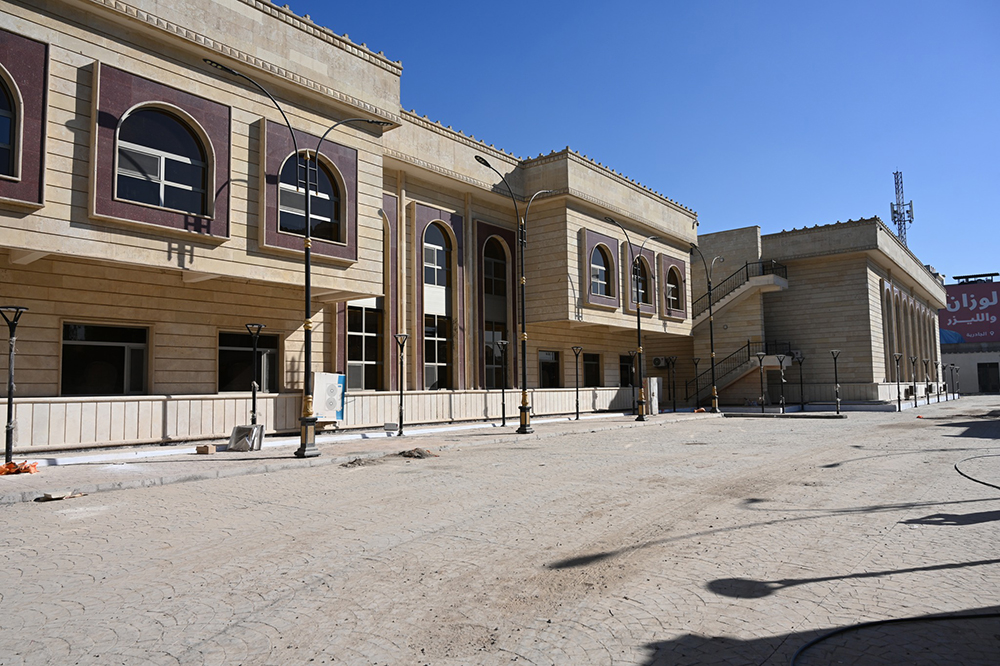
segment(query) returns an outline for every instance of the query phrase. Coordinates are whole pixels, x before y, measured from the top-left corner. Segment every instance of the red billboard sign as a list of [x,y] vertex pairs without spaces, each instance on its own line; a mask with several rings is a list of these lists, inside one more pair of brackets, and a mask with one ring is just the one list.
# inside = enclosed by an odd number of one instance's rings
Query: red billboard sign
[[946,285],[947,297],[947,308],[939,311],[939,324],[941,331],[941,340],[942,344],[966,342],[1000,342],[1000,306],[998,306],[998,292],[1000,292],[1000,283],[983,282]]

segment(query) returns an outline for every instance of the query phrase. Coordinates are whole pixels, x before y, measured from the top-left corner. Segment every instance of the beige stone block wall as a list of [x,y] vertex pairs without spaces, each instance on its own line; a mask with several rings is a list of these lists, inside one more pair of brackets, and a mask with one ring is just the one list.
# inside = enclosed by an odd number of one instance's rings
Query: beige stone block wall
[[[24,266],[10,264],[8,251],[0,251],[0,288],[8,302],[29,307],[19,323],[16,368],[17,397],[59,395],[62,326],[63,322],[147,327],[150,331],[148,351],[148,394],[213,394],[217,392],[218,332],[245,332],[244,324],[252,321],[266,324],[265,334],[278,334],[283,372],[279,382],[279,391],[301,390],[303,364],[302,337],[303,302],[301,290],[242,280],[220,279],[185,285],[176,272],[71,259],[45,258]],[[334,331],[332,307],[316,304],[313,335],[313,368],[317,371],[333,369],[332,346]],[[6,373],[7,355],[0,359],[0,373]]]
[[781,262],[788,266],[788,290],[764,294],[765,328],[769,340],[790,341],[793,349],[802,351],[806,359],[805,370],[818,383],[833,384],[834,370],[831,350],[839,348],[838,371],[840,383],[870,383],[882,380],[882,372],[874,373],[872,331],[881,332],[881,324],[872,318],[868,272],[868,258],[863,254],[853,254]]
[[[716,262],[713,272],[713,285],[717,285],[746,264],[761,259],[761,243],[759,225],[725,231],[699,235],[696,241],[708,265],[711,266],[714,257],[719,256],[725,259],[723,263]],[[701,298],[707,291],[707,283],[705,266],[697,252],[691,252],[693,299]]]

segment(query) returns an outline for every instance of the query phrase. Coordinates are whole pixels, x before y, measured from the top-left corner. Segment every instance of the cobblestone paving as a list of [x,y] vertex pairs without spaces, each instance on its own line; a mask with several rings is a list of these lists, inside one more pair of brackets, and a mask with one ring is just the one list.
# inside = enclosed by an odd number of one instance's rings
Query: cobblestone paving
[[822,641],[799,655],[797,664],[995,664],[1000,653],[1000,619],[929,621],[925,616],[946,613],[996,613],[1000,608],[1000,491],[962,477],[953,469],[1000,486],[1000,458],[981,457],[1000,453],[1000,413],[988,398],[968,399],[901,413],[853,413],[845,420],[733,418],[646,424],[642,427],[441,450],[438,458],[415,460],[393,457],[349,467],[324,466],[90,495],[60,502],[4,506],[6,528],[0,539],[0,664],[462,664],[788,664],[798,649],[831,630],[870,621],[912,617],[912,622],[859,627]]

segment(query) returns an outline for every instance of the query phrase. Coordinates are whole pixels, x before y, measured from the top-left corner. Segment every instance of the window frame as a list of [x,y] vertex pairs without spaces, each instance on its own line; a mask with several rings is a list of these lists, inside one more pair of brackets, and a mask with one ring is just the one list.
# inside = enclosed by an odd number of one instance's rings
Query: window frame
[[[590,295],[602,298],[608,298],[613,296],[613,286],[610,279],[611,275],[611,267],[613,263],[608,255],[608,249],[602,244],[598,244],[592,250],[590,256]],[[599,265],[595,260],[596,257],[600,257],[601,261]],[[594,289],[598,285],[601,289]]]
[[[224,242],[230,235],[230,203],[231,107],[99,62],[94,65],[90,216],[99,220],[147,227],[154,226],[164,232],[189,237],[193,235],[206,240]],[[205,214],[198,214],[122,199],[117,196],[119,130],[123,121],[142,108],[158,109],[172,115],[183,123],[199,141],[205,155]]]
[[[129,110],[119,121],[115,137],[114,199],[120,202],[174,212],[211,220],[210,183],[211,148],[206,136],[202,136],[204,131],[193,119],[181,117],[156,102],[140,105]],[[144,111],[156,111],[169,116],[189,131],[204,153],[204,161],[196,161],[186,156],[124,141],[119,137],[123,125],[133,116]],[[158,165],[157,180],[145,179],[149,182],[157,183],[159,190],[159,203],[155,204],[127,198],[119,195],[119,179],[122,175],[143,181],[143,174],[137,171],[130,173],[121,165],[121,152],[123,148],[129,151],[157,159]],[[194,188],[185,184],[169,181],[166,176],[166,168],[168,159],[179,163],[200,166],[203,172],[201,189]],[[171,207],[166,204],[166,190],[167,186],[190,191],[200,192],[202,197],[202,212],[188,211],[183,209]]]
[[50,87],[49,45],[4,29],[0,29],[0,75],[11,98],[12,140],[11,175],[0,173],[0,204],[10,207],[33,210],[41,208],[45,202],[48,108],[47,98]]
[[[281,336],[277,333],[262,333],[258,336],[258,355],[261,359],[260,363],[261,379],[258,392],[269,394],[278,394],[281,390]],[[246,352],[253,360],[252,335],[246,330],[240,331],[219,329],[216,336],[216,390],[219,394],[230,393],[251,392],[252,388],[248,386],[240,389],[224,390],[221,385],[222,375],[222,352]],[[221,335],[233,335],[250,340],[250,347],[222,345]],[[261,340],[274,340],[274,347],[260,348]]]
[[[581,289],[583,306],[606,310],[614,310],[618,308],[620,302],[619,245],[618,239],[584,228],[580,232],[580,249],[581,285],[586,284],[587,289]],[[608,295],[602,295],[593,293],[591,260],[595,249],[599,246],[603,246],[603,256],[607,263],[607,281]]]
[[[660,318],[665,320],[682,321],[687,319],[688,308],[686,286],[687,263],[681,259],[664,254],[660,256],[659,267],[660,283],[663,287],[659,290]],[[678,279],[678,300],[681,308],[671,308],[668,291],[670,287],[669,279],[671,271],[675,271]]]
[[[561,355],[558,351],[539,349],[537,357],[538,363],[538,385],[540,389],[559,388],[563,388],[562,374]],[[554,365],[555,369],[552,375],[554,378],[554,385],[546,385],[547,382],[543,382],[543,377],[548,376],[548,371],[543,371],[543,365]],[[542,354],[551,354],[554,358],[543,361]]]
[[[603,386],[602,371],[601,354],[597,353],[591,353],[583,352],[583,387],[599,387]],[[596,373],[597,379],[593,382],[588,381],[588,367],[591,367]]]
[[[320,191],[318,177],[314,183],[315,187],[311,194],[312,201],[321,200],[329,201],[335,213],[335,219],[318,216],[315,212],[315,202],[309,216],[328,223],[336,229],[336,238],[332,239],[316,235],[315,230],[310,228],[310,237],[314,242],[338,245],[346,245],[344,238],[345,198],[342,193],[343,189],[343,179],[334,165],[321,154],[316,162],[310,157],[316,153],[300,149],[298,159],[303,159],[308,155],[311,159],[306,164],[306,168],[325,175],[336,197],[332,198],[324,192]],[[284,213],[299,214],[303,219],[303,229],[305,229],[305,198],[302,197],[303,207],[300,212],[291,210],[282,204],[282,193],[291,193],[301,196],[305,187],[297,187],[293,188],[280,178],[290,160],[297,159],[293,152],[282,163],[278,173],[278,182],[277,205],[278,209],[277,234],[299,238],[304,238],[305,234],[283,229],[281,218]]]
[[[152,346],[152,328],[148,326],[132,326],[105,322],[85,323],[65,320],[60,322],[59,357],[59,395],[69,397],[107,397],[145,395],[149,394],[150,376],[150,350]],[[121,348],[123,352],[121,371],[122,391],[113,393],[99,392],[66,392],[66,373],[70,371],[66,351],[67,345],[81,347]],[[120,329],[124,331],[142,332],[145,342],[121,342],[102,340],[66,340],[67,327],[74,326],[99,329]],[[133,358],[132,351],[141,350],[143,361],[141,388],[132,389],[131,380]]]
[[[6,145],[9,152],[8,166],[10,167],[10,173],[4,173],[0,170],[0,178],[16,182],[20,180],[23,115],[24,102],[19,89],[7,70],[0,62],[0,91],[8,100],[11,111],[0,110],[0,116],[7,117],[10,123],[10,143]],[[0,143],[0,149],[6,144]]]
[[[452,317],[445,315],[425,314],[422,339],[423,345],[423,382],[424,390],[454,390],[454,365],[452,361],[454,344],[452,332]],[[435,367],[435,381],[438,385],[433,387],[429,385],[428,376],[428,367]],[[438,333],[444,330],[444,337],[427,335],[429,325],[428,321],[434,319],[433,330]],[[434,341],[434,361],[428,360],[427,347],[430,341]],[[445,369],[446,386],[441,386],[441,368]],[[440,360],[440,350],[443,342],[445,353],[445,361]]]
[[[353,391],[385,391],[385,361],[386,357],[385,348],[385,311],[379,307],[370,307],[366,305],[353,305],[348,301],[345,311],[346,315],[346,340],[345,361],[347,388]],[[351,359],[351,344],[352,338],[361,338],[361,359]],[[362,331],[352,330],[351,323],[351,310],[360,311]],[[376,352],[376,360],[367,359],[368,343],[370,339],[374,340]],[[368,367],[375,367],[376,386],[368,386]],[[360,368],[361,385],[352,384],[352,368]],[[377,321],[374,333],[368,330],[368,313],[373,313]]]

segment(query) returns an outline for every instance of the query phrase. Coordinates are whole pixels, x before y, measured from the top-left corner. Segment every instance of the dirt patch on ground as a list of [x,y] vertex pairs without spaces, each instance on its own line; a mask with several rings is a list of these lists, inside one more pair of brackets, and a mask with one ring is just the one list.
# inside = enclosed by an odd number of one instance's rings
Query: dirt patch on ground
[[385,461],[380,457],[378,458],[357,458],[341,464],[340,467],[347,468],[352,468],[377,465]]

